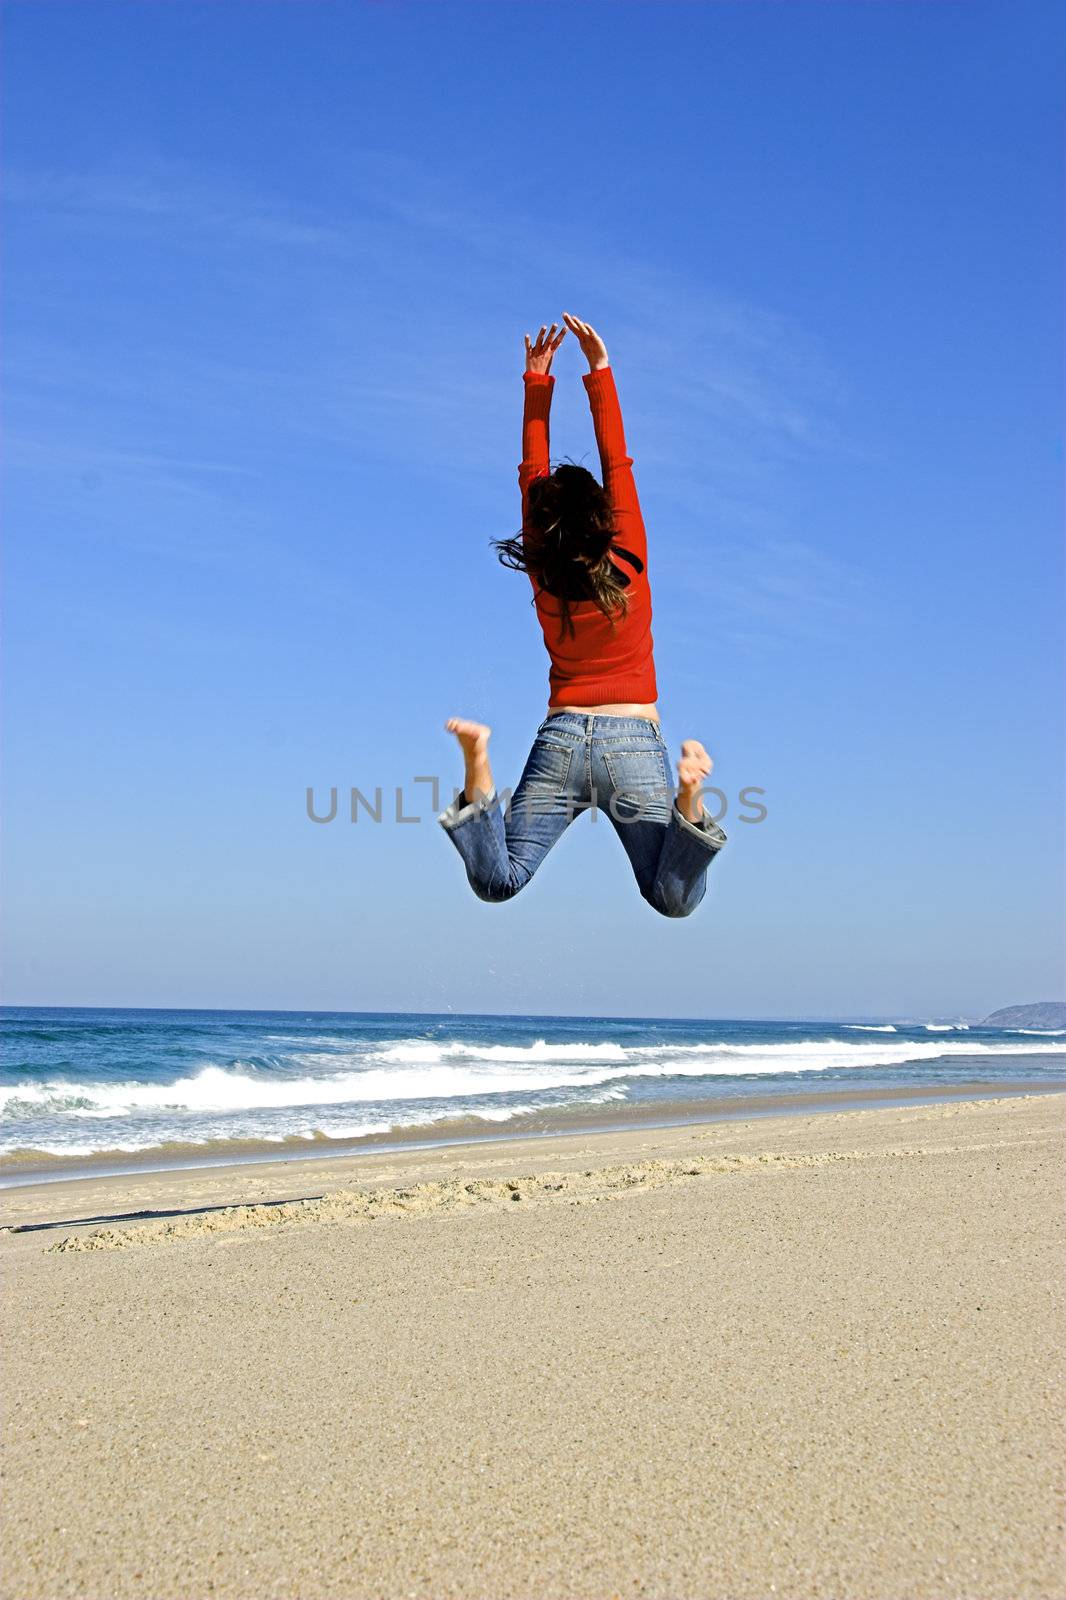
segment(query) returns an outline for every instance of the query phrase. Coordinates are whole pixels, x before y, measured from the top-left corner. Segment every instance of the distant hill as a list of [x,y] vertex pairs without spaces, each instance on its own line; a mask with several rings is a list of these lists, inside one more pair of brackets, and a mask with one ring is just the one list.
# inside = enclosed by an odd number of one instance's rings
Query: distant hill
[[1038,1002],[1033,1004],[1011,1006],[997,1010],[984,1019],[983,1026],[1008,1028],[1057,1029],[1066,1028],[1066,1002]]

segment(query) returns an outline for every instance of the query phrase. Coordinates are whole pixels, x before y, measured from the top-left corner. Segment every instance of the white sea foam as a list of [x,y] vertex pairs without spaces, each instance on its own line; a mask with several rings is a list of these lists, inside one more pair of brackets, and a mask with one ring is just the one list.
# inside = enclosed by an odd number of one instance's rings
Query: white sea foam
[[1055,1037],[1059,1037],[1066,1034],[1066,1029],[1030,1029],[1018,1028],[1020,1029],[1004,1030],[1012,1033],[1032,1036]]
[[908,1041],[899,1036],[881,1041],[807,1040],[778,1043],[621,1046],[617,1044],[549,1047],[542,1041],[531,1047],[419,1046],[435,1055],[384,1063],[390,1053],[300,1057],[306,1072],[285,1075],[211,1064],[172,1083],[117,1082],[77,1083],[60,1078],[0,1088],[0,1112],[8,1121],[62,1114],[74,1120],[98,1120],[170,1114],[227,1116],[236,1113],[325,1109],[424,1101],[450,1103],[502,1094],[527,1094],[550,1090],[584,1091],[629,1078],[745,1076],[887,1067],[955,1057],[988,1059],[1021,1055],[1066,1056],[1066,1046],[1051,1042]]
[[[13,1151],[29,1148],[47,1154],[67,1157],[90,1156],[101,1152],[134,1153],[155,1149],[168,1143],[178,1143],[194,1148],[207,1147],[216,1140],[248,1139],[269,1144],[283,1144],[292,1139],[320,1140],[328,1130],[300,1123],[277,1129],[247,1128],[236,1132],[230,1127],[219,1125],[198,1125],[194,1130],[176,1123],[162,1128],[155,1124],[146,1124],[139,1136],[130,1138],[108,1137],[103,1141],[89,1142],[72,1138],[64,1128],[61,1135],[26,1138],[9,1138],[0,1144],[0,1156],[10,1155]],[[364,1121],[329,1125],[329,1138],[357,1138],[390,1131],[400,1124],[385,1120]]]
[[894,1025],[846,1025],[845,1023],[844,1028],[850,1031],[863,1031],[881,1033],[894,1033],[898,1031]]
[[925,1030],[931,1032],[938,1032],[969,1031],[969,1025],[964,1023],[954,1023],[942,1024],[926,1023],[924,1026]]
[[350,1048],[352,1041],[349,1036],[341,1035],[323,1035],[292,1034],[288,1035],[263,1035],[264,1042],[276,1043],[306,1047],[311,1046],[318,1046]]
[[414,1042],[397,1044],[377,1054],[375,1059],[390,1064],[434,1064],[460,1060],[522,1063],[604,1061],[625,1061],[627,1054],[625,1048],[613,1042],[597,1043],[549,1044],[542,1039],[528,1045],[481,1046],[459,1042],[437,1044]]
[[[298,1115],[275,1114],[267,1125],[259,1117],[253,1125],[235,1130],[230,1122],[198,1119],[192,1127],[179,1119],[161,1120],[159,1116],[145,1117],[133,1137],[109,1134],[101,1141],[87,1142],[77,1136],[76,1125],[57,1124],[53,1135],[9,1138],[0,1143],[0,1158],[28,1146],[42,1153],[68,1157],[89,1156],[104,1150],[130,1154],[155,1149],[170,1142],[204,1149],[214,1141],[246,1138],[277,1146],[296,1140],[309,1141],[353,1139],[414,1128],[432,1129],[433,1125],[461,1116],[491,1124],[502,1124],[566,1106],[567,1100],[551,1097],[508,1106],[449,1106],[438,1103],[433,1109],[420,1108],[368,1121],[366,1117],[353,1120],[343,1114],[345,1108],[328,1108],[311,1123],[298,1107]],[[626,1100],[629,1094],[623,1085],[615,1085],[582,1097],[580,1104],[585,1107]]]

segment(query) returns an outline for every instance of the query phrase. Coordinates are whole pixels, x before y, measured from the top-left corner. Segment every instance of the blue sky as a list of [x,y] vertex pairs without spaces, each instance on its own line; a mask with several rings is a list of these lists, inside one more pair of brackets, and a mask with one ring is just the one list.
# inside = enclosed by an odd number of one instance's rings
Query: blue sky
[[[4,5],[7,998],[9,1002],[745,1016],[977,1013],[1061,991],[1062,29],[1053,5],[824,0],[759,3],[418,4],[325,0],[65,4]],[[414,775],[460,776],[443,720],[455,712],[492,721],[500,782],[514,781],[546,704],[546,662],[525,579],[495,565],[487,540],[516,529],[523,336],[567,308],[601,329],[614,367],[649,532],[661,714],[670,745],[697,734],[715,754],[729,840],[695,917],[670,923],[642,904],[609,826],[577,822],[524,894],[505,907],[477,903]],[[552,452],[597,465],[577,350],[569,336],[556,359]],[[307,821],[306,786],[403,790],[416,824]],[[737,821],[743,787],[765,790],[766,822]]]

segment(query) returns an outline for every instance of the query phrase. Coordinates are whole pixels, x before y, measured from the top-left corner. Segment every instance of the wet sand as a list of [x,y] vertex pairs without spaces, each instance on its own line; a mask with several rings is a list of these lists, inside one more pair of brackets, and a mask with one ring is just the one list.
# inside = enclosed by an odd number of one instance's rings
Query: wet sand
[[843,1088],[704,1097],[681,1100],[645,1100],[613,1105],[553,1107],[520,1115],[505,1132],[474,1115],[452,1117],[360,1136],[344,1137],[291,1135],[280,1141],[248,1138],[169,1143],[132,1151],[114,1150],[71,1156],[30,1149],[8,1152],[0,1163],[0,1190],[49,1178],[61,1182],[87,1177],[246,1163],[269,1164],[275,1162],[385,1152],[404,1154],[433,1146],[520,1140],[641,1127],[661,1128],[687,1123],[745,1120],[761,1117],[922,1103],[936,1103],[1066,1091],[1066,1080],[1045,1078],[1031,1080],[977,1081],[932,1085],[907,1084],[888,1088]]
[[0,1592],[12,1600],[87,1597],[518,1600],[608,1600],[614,1595],[708,1600],[1062,1597],[1063,1095],[500,1141],[494,1143],[27,1185],[3,1195],[4,1342],[5,1496]]

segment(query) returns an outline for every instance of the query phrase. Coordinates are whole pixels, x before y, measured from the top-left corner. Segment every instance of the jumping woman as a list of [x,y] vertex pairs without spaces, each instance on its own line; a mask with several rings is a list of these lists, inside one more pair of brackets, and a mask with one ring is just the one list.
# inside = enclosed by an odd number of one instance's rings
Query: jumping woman
[[[548,714],[536,736],[517,789],[504,812],[489,763],[489,727],[454,717],[445,726],[460,742],[465,766],[463,790],[438,818],[459,851],[473,892],[484,901],[506,901],[522,889],[573,818],[587,809],[605,809],[625,849],[642,897],[665,917],[687,916],[704,897],[707,870],[727,836],[702,808],[701,785],[712,769],[711,757],[696,739],[682,743],[676,795],[657,711],[646,534],[626,444],[614,377],[603,340],[591,326],[564,312],[564,328],[542,326],[534,343],[525,335],[523,450],[518,473],[522,504],[522,536],[495,542],[502,564],[527,573],[550,661]],[[586,468],[568,464],[549,468],[549,418],[552,389],[551,363],[569,327],[590,364],[583,380],[589,399],[602,469],[602,486]]]

